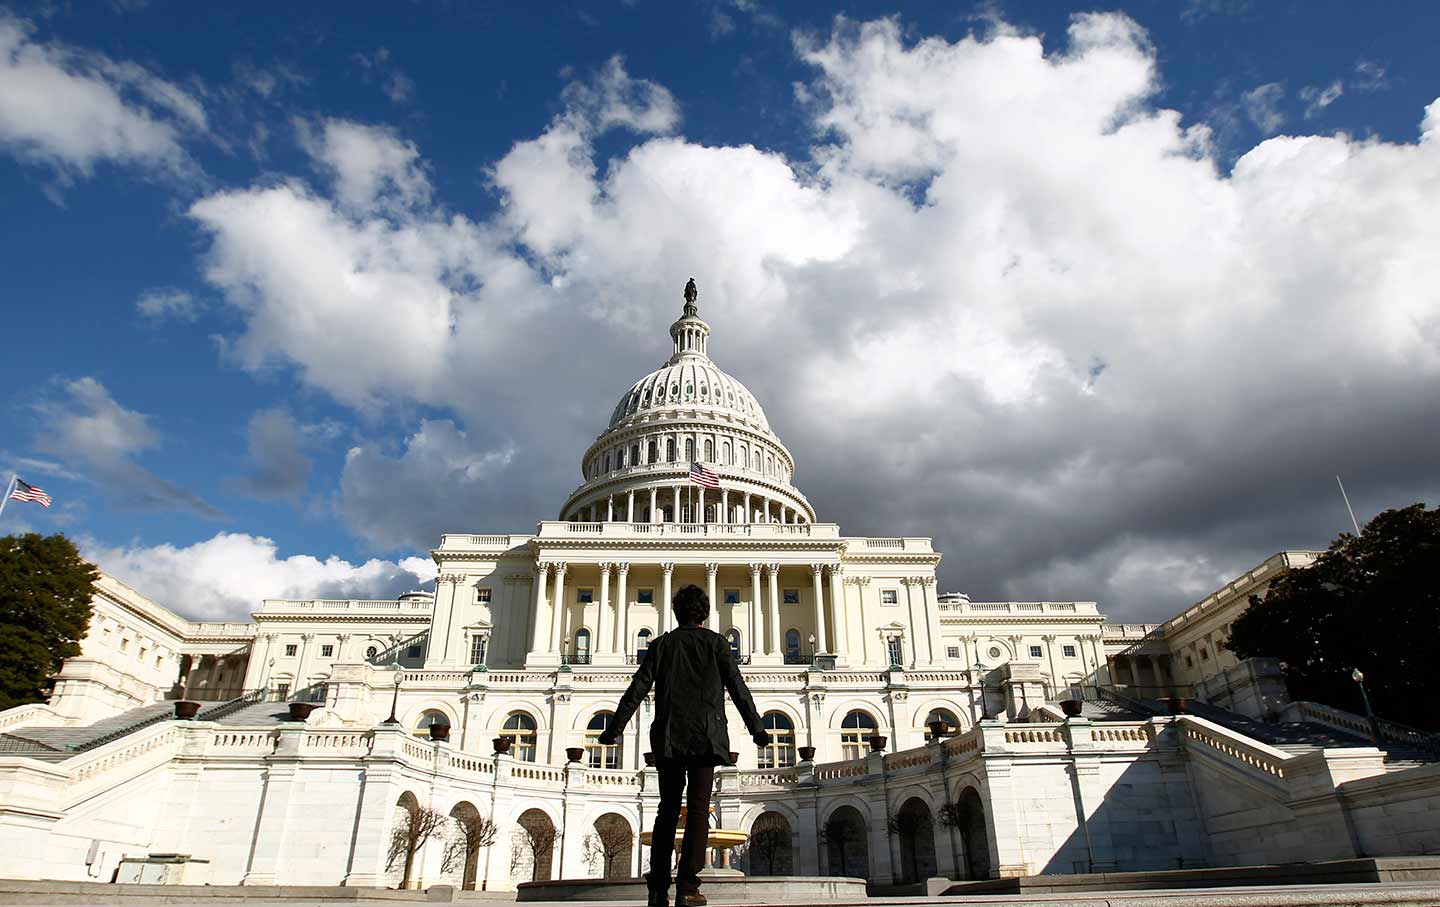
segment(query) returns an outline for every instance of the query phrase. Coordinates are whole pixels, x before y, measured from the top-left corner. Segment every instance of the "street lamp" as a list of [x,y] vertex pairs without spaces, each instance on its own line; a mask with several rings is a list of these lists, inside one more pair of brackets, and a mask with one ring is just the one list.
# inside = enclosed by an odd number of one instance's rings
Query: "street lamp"
[[400,689],[402,681],[402,673],[397,667],[396,673],[394,679],[394,690],[392,698],[392,707],[389,717],[382,723],[386,725],[397,725],[400,723],[397,718],[396,714],[396,710],[398,703],[398,693]]
[[983,676],[982,666],[977,660],[972,673],[974,684],[979,692],[980,714],[980,720],[986,720],[989,718],[984,688],[985,686]]
[[1380,747],[1380,730],[1378,720],[1374,714],[1364,684],[1364,674],[1357,668],[1353,668],[1350,677],[1358,685],[1370,730],[1372,743],[1376,746]]
[[812,654],[812,665],[814,662],[816,654],[817,656],[816,641],[816,637],[814,633],[808,634],[808,640]]

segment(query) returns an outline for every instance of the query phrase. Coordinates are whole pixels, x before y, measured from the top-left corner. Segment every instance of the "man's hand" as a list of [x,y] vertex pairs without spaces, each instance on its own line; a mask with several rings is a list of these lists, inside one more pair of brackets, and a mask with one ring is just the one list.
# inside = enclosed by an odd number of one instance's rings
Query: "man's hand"
[[753,733],[752,738],[756,746],[762,748],[769,746],[771,742],[770,736],[764,729]]
[[605,729],[598,737],[598,742],[602,745],[609,746],[614,745],[617,741],[617,735],[615,731],[611,729]]

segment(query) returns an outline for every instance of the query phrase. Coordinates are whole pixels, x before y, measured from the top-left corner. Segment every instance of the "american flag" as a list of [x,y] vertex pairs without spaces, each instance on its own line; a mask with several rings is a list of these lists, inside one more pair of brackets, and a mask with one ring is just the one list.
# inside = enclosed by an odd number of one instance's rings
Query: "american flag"
[[14,489],[9,497],[14,500],[36,502],[47,508],[51,506],[52,500],[51,496],[43,490],[16,478]]
[[719,485],[719,476],[713,471],[699,463],[692,462],[689,473],[689,481],[707,488],[716,489]]

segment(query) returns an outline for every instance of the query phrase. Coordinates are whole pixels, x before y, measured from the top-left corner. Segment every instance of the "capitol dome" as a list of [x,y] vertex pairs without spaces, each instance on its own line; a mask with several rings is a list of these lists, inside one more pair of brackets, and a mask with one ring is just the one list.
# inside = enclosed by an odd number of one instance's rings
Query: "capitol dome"
[[[687,286],[682,316],[670,326],[673,353],[662,366],[639,379],[620,397],[604,430],[581,459],[583,483],[571,494],[561,512],[561,519],[579,522],[683,522],[690,523],[813,522],[816,515],[806,499],[792,484],[795,464],[789,451],[772,431],[760,403],[742,383],[719,368],[708,356],[710,326],[699,317],[693,279]],[[698,463],[721,479],[707,498],[689,480],[691,463]]]

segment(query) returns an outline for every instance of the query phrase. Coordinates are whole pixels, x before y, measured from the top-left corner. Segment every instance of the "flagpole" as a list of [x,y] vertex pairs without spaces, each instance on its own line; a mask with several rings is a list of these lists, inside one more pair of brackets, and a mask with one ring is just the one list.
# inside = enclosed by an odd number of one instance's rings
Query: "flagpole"
[[3,515],[3,511],[14,489],[16,481],[18,478],[18,473],[13,473],[7,485],[3,498],[0,498],[0,515]]
[[1336,479],[1342,493],[1342,497],[1344,501],[1357,537],[1361,534],[1352,508],[1340,478],[1337,474]]

